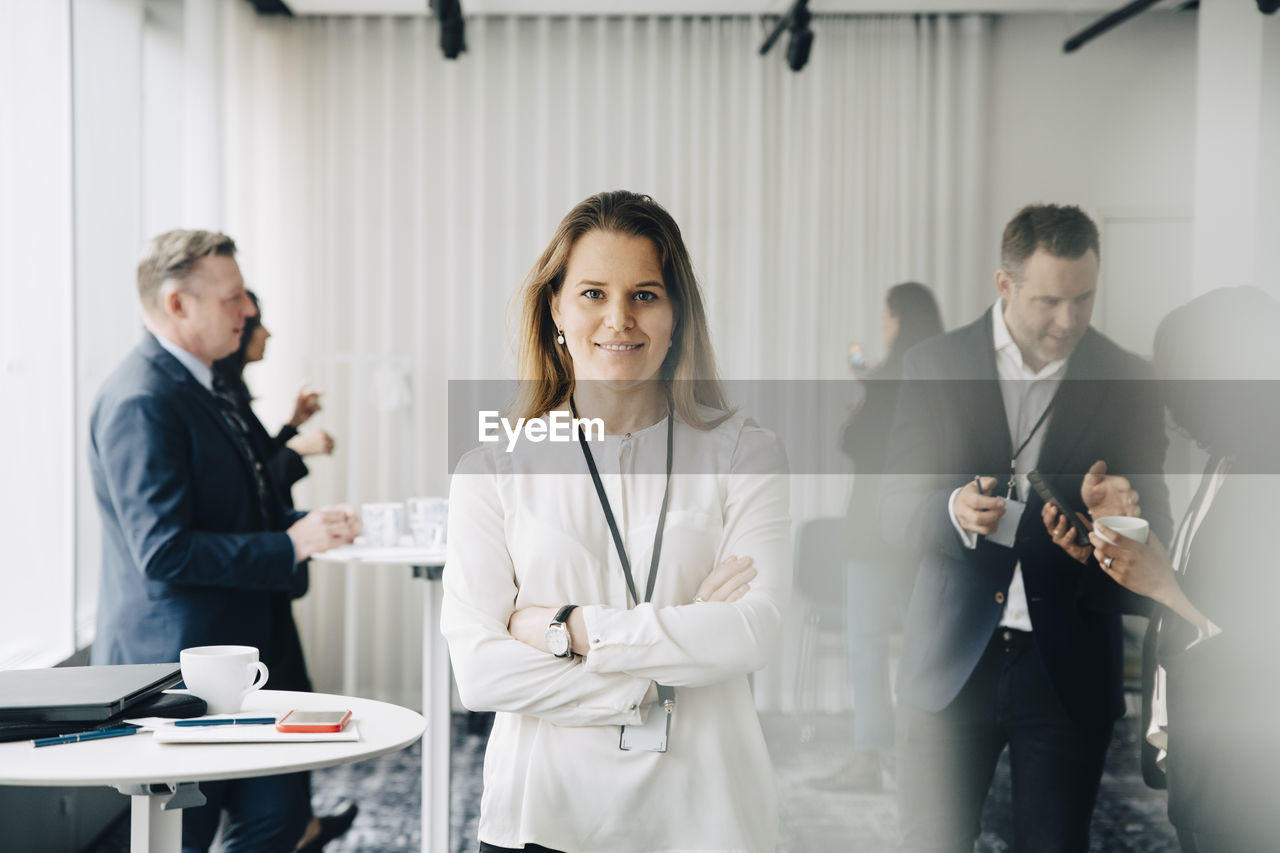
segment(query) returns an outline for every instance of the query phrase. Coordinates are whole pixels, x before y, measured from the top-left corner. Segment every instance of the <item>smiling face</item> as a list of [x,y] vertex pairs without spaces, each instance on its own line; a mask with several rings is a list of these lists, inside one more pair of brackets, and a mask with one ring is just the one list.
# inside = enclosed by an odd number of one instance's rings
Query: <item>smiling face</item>
[[1020,281],[1016,281],[1003,269],[996,273],[997,286],[1003,301],[1004,319],[1028,366],[1040,371],[1046,364],[1068,358],[1085,333],[1090,322],[1095,299],[1099,266],[1097,256],[1091,248],[1078,258],[1057,257],[1042,249],[1037,249],[1023,265]]
[[569,255],[563,285],[552,299],[551,312],[557,328],[562,330],[576,380],[603,381],[616,388],[625,388],[640,382],[657,379],[670,348],[675,322],[674,307],[664,285],[662,269],[655,245],[649,239],[608,231],[592,230],[578,238]]

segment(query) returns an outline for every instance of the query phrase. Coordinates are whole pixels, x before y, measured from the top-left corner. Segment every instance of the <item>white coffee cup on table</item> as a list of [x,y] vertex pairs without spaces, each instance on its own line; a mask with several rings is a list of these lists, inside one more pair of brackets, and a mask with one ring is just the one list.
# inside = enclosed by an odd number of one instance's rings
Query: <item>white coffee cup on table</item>
[[[1125,516],[1110,516],[1101,518],[1095,520],[1095,526],[1100,524],[1120,535],[1141,543],[1146,543],[1149,536],[1149,522],[1144,518]],[[1098,530],[1098,535],[1103,539],[1113,545],[1119,544]]]
[[189,691],[205,701],[210,714],[230,714],[240,711],[245,696],[265,685],[269,675],[268,666],[259,660],[259,650],[253,646],[218,645],[187,648],[180,651],[180,666],[184,683]]
[[397,502],[387,502],[383,503],[369,503],[362,505],[362,521],[364,541],[366,545],[377,547],[394,547],[399,545],[404,523],[404,504]]
[[448,499],[440,497],[412,497],[407,500],[408,510],[409,526],[416,545],[435,550],[442,550],[446,544],[448,513]]

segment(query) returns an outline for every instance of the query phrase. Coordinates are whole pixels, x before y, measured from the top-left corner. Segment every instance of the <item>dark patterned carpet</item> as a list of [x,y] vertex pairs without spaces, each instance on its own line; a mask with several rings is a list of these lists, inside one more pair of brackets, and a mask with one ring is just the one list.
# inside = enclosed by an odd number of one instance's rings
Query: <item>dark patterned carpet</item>
[[[763,719],[778,775],[782,821],[779,850],[784,853],[822,853],[853,850],[862,853],[886,853],[894,849],[896,811],[892,794],[828,793],[814,790],[806,782],[833,771],[842,760],[848,718],[842,714],[816,718],[814,739],[802,743],[795,718],[772,714]],[[361,811],[349,834],[327,846],[328,853],[390,853],[420,850],[420,750],[417,745],[407,750],[357,764],[317,771],[313,774],[314,802],[323,814],[344,799],[355,799]],[[1143,786],[1138,769],[1136,724],[1128,717],[1117,726],[1093,822],[1091,850],[1106,853],[1176,853],[1179,848],[1165,816],[1165,796]],[[451,846],[454,851],[475,851],[484,735],[471,732],[467,715],[456,714],[454,732]],[[1002,760],[984,816],[984,832],[974,850],[980,853],[1011,851],[1010,778],[1007,763]],[[87,853],[121,853],[128,849],[128,816]]]

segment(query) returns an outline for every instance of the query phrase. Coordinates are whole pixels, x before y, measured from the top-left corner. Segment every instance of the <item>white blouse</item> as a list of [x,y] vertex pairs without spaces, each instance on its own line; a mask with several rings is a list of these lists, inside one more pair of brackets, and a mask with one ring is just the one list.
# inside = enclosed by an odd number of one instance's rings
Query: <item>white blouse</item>
[[[632,608],[612,538],[578,443],[519,443],[508,453],[505,441],[464,455],[452,480],[441,630],[447,639],[460,695],[467,708],[498,711],[485,759],[479,838],[492,845],[517,848],[531,842],[568,853],[646,851],[774,851],[778,815],[774,776],[746,675],[765,666],[777,644],[791,584],[792,556],[786,459],[775,435],[736,415],[712,430],[702,432],[676,419],[670,503],[652,602]],[[654,533],[665,487],[666,419],[639,432],[589,442],[642,596],[647,583]],[[512,612],[528,606],[558,607],[566,603],[582,605],[591,647],[586,658],[560,659],[518,641],[506,629]],[[667,753],[619,749],[620,725],[640,723],[650,708],[641,706],[653,680],[677,688]],[[729,556],[751,556],[758,574],[746,595],[735,603],[692,601],[707,573]]]

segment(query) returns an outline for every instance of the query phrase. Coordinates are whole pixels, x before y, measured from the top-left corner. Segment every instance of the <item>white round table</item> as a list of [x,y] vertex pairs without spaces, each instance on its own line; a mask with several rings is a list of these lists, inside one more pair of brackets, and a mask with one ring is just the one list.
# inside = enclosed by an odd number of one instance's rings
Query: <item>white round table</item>
[[[423,707],[429,729],[422,748],[422,853],[447,853],[449,836],[451,675],[447,646],[439,630],[439,617],[442,601],[442,575],[446,551],[407,545],[385,547],[351,545],[312,555],[311,560],[358,565],[390,565],[411,567],[415,575],[424,581],[423,606]],[[355,572],[348,572],[344,614],[344,681],[356,672],[356,620],[355,605],[359,581]],[[353,680],[343,685],[344,689],[355,690]]]
[[148,731],[130,736],[35,748],[30,740],[0,743],[0,784],[28,786],[112,786],[132,796],[131,852],[168,853],[181,850],[181,808],[203,803],[195,782],[272,775],[354,762],[402,749],[416,741],[426,728],[423,716],[411,710],[374,700],[327,694],[263,690],[250,694],[244,702],[244,711],[269,711],[279,716],[291,709],[351,709],[359,731],[360,741],[283,743],[157,744]]

